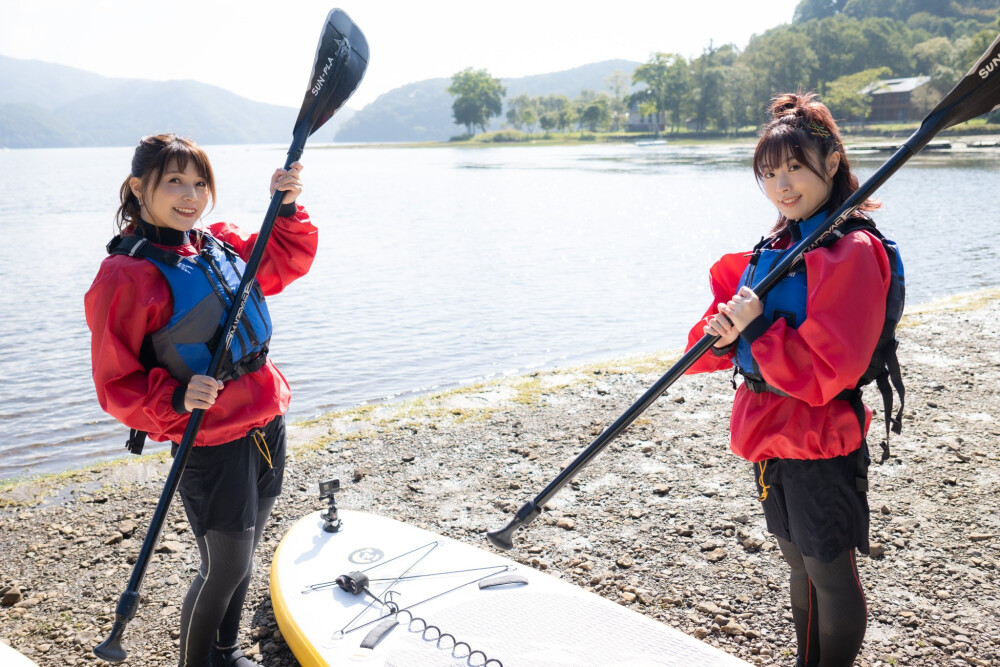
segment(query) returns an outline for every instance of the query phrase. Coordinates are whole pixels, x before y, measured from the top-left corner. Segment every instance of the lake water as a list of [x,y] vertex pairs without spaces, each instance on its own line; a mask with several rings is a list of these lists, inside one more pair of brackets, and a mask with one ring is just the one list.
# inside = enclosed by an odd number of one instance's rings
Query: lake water
[[[707,268],[721,253],[750,248],[776,217],[751,176],[748,148],[688,148],[668,146],[601,145],[564,147],[442,148],[306,148],[303,201],[321,230],[320,250],[311,273],[269,301],[275,325],[273,357],[294,388],[290,419],[457,385],[505,374],[681,347],[689,327],[708,304]],[[127,429],[100,411],[92,385],[83,299],[112,236],[118,189],[128,170],[131,148],[0,150],[0,179],[7,193],[0,205],[0,479],[64,469],[123,455]],[[900,244],[906,266],[909,304],[1000,284],[1000,238],[994,226],[1000,203],[1000,153],[919,156],[897,173],[878,193],[885,206],[876,216],[881,229]],[[255,230],[266,207],[269,174],[284,161],[285,147],[229,146],[208,148],[218,178],[219,200],[206,221],[228,220]],[[855,159],[862,180],[887,156]]]

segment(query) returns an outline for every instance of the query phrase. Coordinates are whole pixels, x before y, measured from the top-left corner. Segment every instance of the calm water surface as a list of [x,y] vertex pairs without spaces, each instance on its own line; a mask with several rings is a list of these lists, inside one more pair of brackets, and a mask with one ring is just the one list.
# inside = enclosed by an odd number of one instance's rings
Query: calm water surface
[[[321,248],[311,273],[269,301],[275,325],[272,355],[294,388],[291,419],[313,416],[326,411],[533,369],[682,347],[687,330],[708,304],[707,268],[721,253],[751,248],[775,217],[748,170],[749,149],[596,145],[568,147],[306,149],[304,202],[321,230]],[[99,410],[90,377],[89,340],[82,300],[103,256],[131,148],[0,150],[0,179],[7,187],[0,209],[0,430],[0,479],[63,469],[122,455],[126,429]],[[1000,205],[1000,156],[994,152],[967,156],[916,157],[880,190],[879,227],[902,246],[910,303],[1000,284],[1000,239],[994,227]],[[268,175],[284,161],[284,147],[209,146],[221,198],[205,221],[227,220],[255,230],[266,208]],[[880,164],[884,156],[855,159],[862,180]]]

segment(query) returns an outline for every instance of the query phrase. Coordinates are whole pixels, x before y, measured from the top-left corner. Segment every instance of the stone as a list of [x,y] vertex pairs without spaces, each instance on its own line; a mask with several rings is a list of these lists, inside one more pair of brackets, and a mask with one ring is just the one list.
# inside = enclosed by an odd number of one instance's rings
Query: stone
[[0,599],[0,606],[7,607],[11,607],[22,601],[22,591],[16,586],[11,586],[5,591]]
[[183,544],[179,542],[166,540],[158,545],[155,550],[158,553],[181,553],[185,548]]

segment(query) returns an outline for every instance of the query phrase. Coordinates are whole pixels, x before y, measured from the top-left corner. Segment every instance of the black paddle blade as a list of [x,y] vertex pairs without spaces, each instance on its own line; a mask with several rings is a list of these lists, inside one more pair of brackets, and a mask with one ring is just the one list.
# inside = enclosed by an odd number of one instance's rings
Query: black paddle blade
[[318,44],[309,87],[305,95],[293,133],[298,137],[304,128],[307,136],[319,129],[346,101],[357,88],[366,70],[369,57],[369,46],[363,34],[346,13],[339,9],[332,9],[328,15]]
[[989,112],[1000,104],[1000,34],[992,44],[959,83],[945,97],[929,115],[929,118],[942,112],[943,128],[953,126]]

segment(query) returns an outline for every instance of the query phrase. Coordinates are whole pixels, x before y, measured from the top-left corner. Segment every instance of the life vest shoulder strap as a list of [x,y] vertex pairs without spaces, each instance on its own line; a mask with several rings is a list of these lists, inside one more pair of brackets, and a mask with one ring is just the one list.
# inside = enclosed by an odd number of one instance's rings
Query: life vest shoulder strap
[[143,237],[130,235],[128,236],[116,235],[106,246],[109,255],[124,255],[137,258],[155,260],[171,266],[178,266],[183,260],[182,256],[157,247]]

